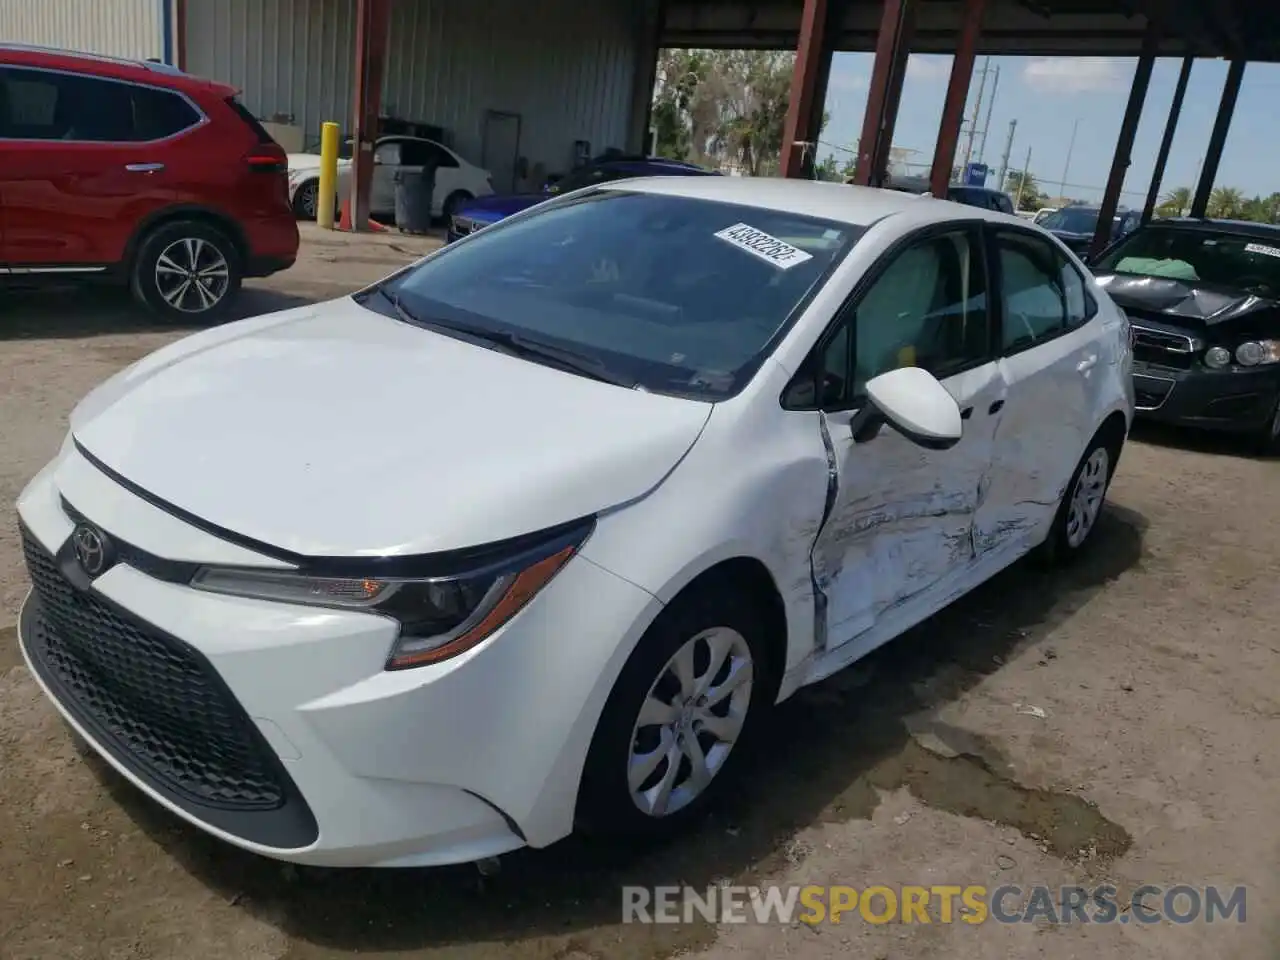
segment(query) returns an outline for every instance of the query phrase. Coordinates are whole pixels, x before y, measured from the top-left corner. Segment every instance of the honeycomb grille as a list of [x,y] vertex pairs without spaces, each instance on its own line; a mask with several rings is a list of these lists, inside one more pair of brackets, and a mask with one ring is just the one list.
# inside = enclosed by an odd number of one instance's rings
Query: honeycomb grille
[[61,572],[57,562],[24,530],[23,550],[40,609],[27,644],[43,668],[42,675],[72,713],[87,721],[98,741],[128,768],[197,804],[229,810],[271,810],[283,806],[287,795],[275,764],[248,717],[202,657],[177,640],[124,617],[102,601],[76,588]]

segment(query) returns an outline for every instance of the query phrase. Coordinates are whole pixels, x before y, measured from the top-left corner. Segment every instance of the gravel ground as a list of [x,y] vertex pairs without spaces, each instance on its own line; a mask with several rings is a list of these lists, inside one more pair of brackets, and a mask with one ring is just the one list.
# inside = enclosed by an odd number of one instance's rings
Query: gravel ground
[[[12,516],[0,525],[0,958],[294,959],[377,953],[383,956],[539,960],[766,957],[965,958],[1280,958],[1280,806],[1280,591],[1275,574],[1280,538],[1280,462],[1251,460],[1229,446],[1179,434],[1142,430],[1128,446],[1091,556],[1071,570],[1048,573],[1021,564],[865,662],[788,703],[742,794],[692,835],[666,848],[627,851],[566,841],[553,851],[515,854],[487,879],[473,868],[385,873],[297,870],[237,853],[162,813],[75,744],[20,663],[12,628],[25,587]],[[1125,925],[873,924],[848,919],[838,926],[622,925],[620,884],[739,883],[1048,885],[1115,883],[1123,906],[1141,883],[1248,886],[1246,923]],[[25,481],[56,451],[74,400],[113,371],[184,332],[150,326],[125,299],[99,293],[0,294],[0,499],[11,504]],[[396,267],[424,248],[420,240],[342,238],[308,229],[300,265],[277,278],[251,284],[241,311],[250,314],[339,295]]]

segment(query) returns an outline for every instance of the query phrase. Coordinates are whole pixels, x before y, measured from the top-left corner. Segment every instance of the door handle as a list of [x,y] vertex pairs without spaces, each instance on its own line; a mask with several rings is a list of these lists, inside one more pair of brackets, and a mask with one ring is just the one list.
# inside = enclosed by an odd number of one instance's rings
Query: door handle
[[154,162],[150,163],[133,163],[125,165],[125,170],[129,172],[144,173],[156,172],[164,169],[165,165],[163,163]]
[[988,411],[988,415],[993,415],[999,412],[1003,407],[1005,403],[1005,399],[998,399],[990,404]]
[[1091,354],[1080,361],[1077,365],[1077,370],[1082,373],[1088,373],[1097,362],[1098,358],[1097,354]]
[[961,410],[960,415],[962,420],[966,420],[970,419],[973,413],[974,409],[971,405]]

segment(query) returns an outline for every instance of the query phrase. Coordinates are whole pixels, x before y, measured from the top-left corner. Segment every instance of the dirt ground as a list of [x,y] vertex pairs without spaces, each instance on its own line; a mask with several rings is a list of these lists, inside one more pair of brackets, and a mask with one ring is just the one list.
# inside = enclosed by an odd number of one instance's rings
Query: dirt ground
[[[238,853],[163,814],[75,744],[21,665],[12,628],[25,587],[12,512],[0,519],[0,959],[305,960],[363,955],[481,960],[658,960],[679,954],[704,958],[1076,958],[1280,958],[1280,631],[1280,462],[1251,460],[1229,445],[1175,433],[1141,430],[1128,446],[1091,556],[1068,572],[1018,566],[858,666],[786,704],[742,794],[689,837],[660,850],[596,849],[576,841],[503,859],[499,872],[483,878],[475,868],[404,872],[302,871]],[[1122,908],[1142,883],[1248,886],[1246,922],[1071,925],[870,924],[848,917],[841,925],[623,925],[621,884],[725,883],[987,885],[1116,884]],[[26,480],[57,450],[73,402],[113,371],[183,332],[152,327],[122,298],[99,292],[0,296],[0,502],[11,504]],[[304,260],[281,277],[251,284],[241,311],[247,315],[341,294],[408,261],[422,244],[397,238],[355,242],[307,230]]]

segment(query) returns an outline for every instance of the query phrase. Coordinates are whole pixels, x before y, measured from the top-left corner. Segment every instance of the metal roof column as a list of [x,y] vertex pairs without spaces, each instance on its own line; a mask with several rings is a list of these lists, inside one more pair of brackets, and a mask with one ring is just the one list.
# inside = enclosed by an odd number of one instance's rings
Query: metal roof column
[[374,147],[378,132],[390,21],[391,0],[356,0],[356,18],[353,127],[354,146],[351,185],[351,230],[367,232],[373,171]]
[[[975,61],[977,43],[981,32],[981,24],[987,0],[966,0],[960,34],[954,58],[930,175],[930,191],[936,197],[945,198],[951,180],[957,146]],[[996,189],[1004,190],[1004,184],[999,184]]]
[[1147,94],[1160,38],[1159,27],[1153,21],[1148,24],[1117,141],[1109,177],[1100,206],[1096,228],[1089,250],[1090,255],[1096,255],[1105,247],[1111,238],[1112,222],[1118,208],[1121,189],[1131,161],[1131,152]]
[[[783,177],[802,178],[806,176],[806,167],[811,168],[811,156],[816,146],[810,133],[820,125],[824,102],[818,90],[825,92],[826,81],[823,72],[829,72],[830,56],[823,56],[828,0],[804,0],[787,112],[785,120],[780,172]],[[814,122],[815,111],[818,121]]]
[[1195,57],[1189,55],[1184,57],[1182,65],[1171,104],[1164,134],[1158,152],[1148,193],[1141,218],[1142,223],[1148,223],[1152,218],[1159,194],[1180,115]]
[[887,176],[888,163],[899,106],[911,40],[914,32],[916,7],[915,0],[884,0],[867,103],[859,146],[854,182],[861,185],[882,186]]
[[1231,62],[1225,82],[1215,123],[1211,135],[1200,177],[1192,203],[1190,216],[1200,218],[1205,216],[1209,199],[1217,173],[1242,82],[1247,60],[1237,59]]
[[666,0],[641,0],[636,55],[634,67],[632,98],[627,147],[629,152],[651,154],[650,130],[658,60],[665,19]]

